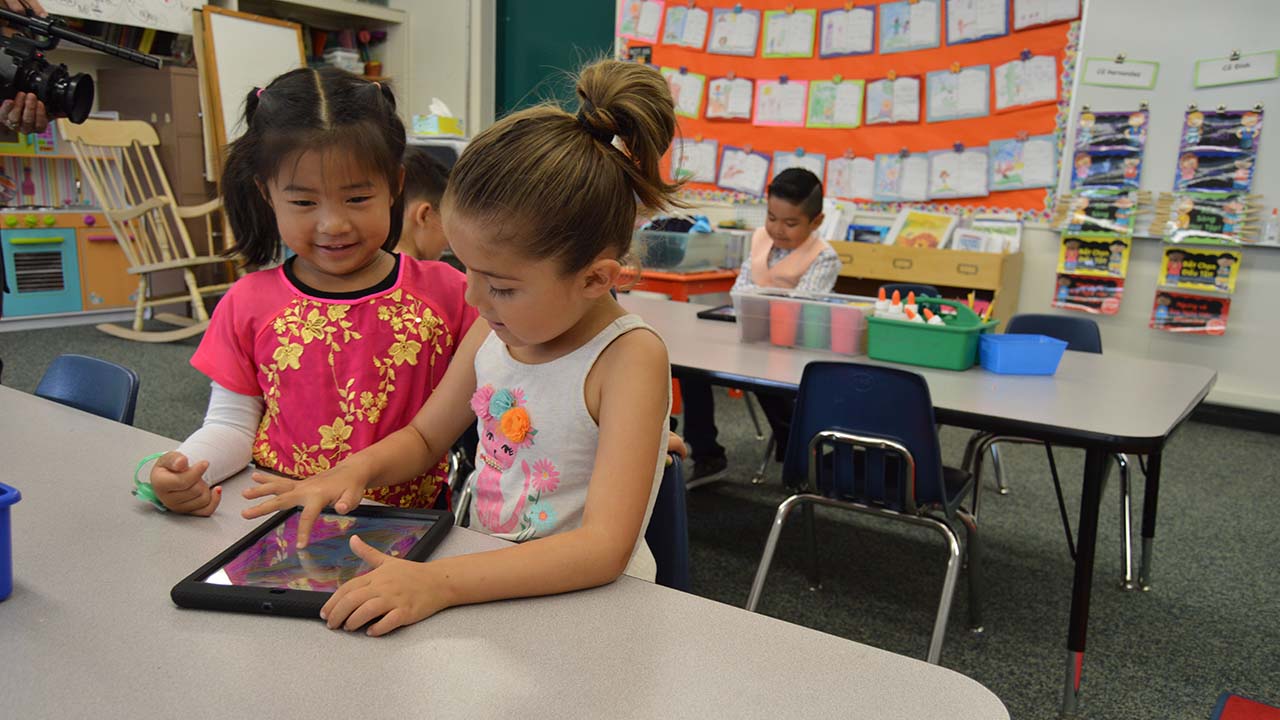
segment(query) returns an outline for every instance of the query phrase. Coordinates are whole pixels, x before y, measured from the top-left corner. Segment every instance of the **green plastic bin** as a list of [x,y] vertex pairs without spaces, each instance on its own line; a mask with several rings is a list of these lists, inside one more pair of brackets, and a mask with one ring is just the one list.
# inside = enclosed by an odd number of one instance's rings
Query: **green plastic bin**
[[980,334],[991,332],[999,324],[995,321],[984,321],[968,306],[959,302],[930,297],[919,297],[916,302],[920,307],[931,306],[936,312],[939,305],[955,308],[958,314],[944,317],[945,326],[874,317],[868,318],[868,356],[873,359],[944,369],[964,371],[976,364]]

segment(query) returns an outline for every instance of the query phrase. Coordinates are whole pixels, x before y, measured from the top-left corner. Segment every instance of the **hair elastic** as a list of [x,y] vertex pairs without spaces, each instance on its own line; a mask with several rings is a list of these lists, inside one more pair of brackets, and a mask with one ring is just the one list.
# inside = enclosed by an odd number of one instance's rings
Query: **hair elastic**
[[591,124],[587,118],[588,113],[593,113],[597,110],[588,98],[583,97],[581,106],[577,115],[577,120],[582,127],[597,141],[605,143],[611,143],[615,134],[613,131],[596,128]]
[[167,512],[168,508],[158,499],[152,486],[149,482],[144,482],[138,478],[141,470],[147,463],[158,459],[166,453],[156,453],[147,456],[140,460],[135,470],[133,479],[134,487],[131,494],[138,498],[151,504],[158,508],[159,510]]

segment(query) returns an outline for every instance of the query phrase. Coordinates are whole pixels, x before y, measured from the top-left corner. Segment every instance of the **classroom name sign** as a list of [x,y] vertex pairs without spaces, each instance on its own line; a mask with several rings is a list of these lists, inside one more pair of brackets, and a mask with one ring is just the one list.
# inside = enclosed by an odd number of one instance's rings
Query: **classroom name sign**
[[1196,62],[1195,87],[1209,87],[1269,80],[1280,77],[1280,50],[1200,60]]
[[1154,89],[1158,76],[1159,64],[1154,62],[1101,58],[1087,58],[1081,80],[1083,84],[1096,86],[1139,89]]

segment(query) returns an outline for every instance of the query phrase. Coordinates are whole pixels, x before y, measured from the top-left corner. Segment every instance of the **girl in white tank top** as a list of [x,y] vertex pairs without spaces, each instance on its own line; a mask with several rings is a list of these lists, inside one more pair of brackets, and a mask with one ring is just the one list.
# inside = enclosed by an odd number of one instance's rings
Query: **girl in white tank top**
[[[670,371],[665,344],[640,318],[627,314],[609,292],[619,282],[638,211],[673,207],[675,186],[664,181],[659,165],[675,131],[674,109],[667,84],[652,67],[606,60],[585,68],[576,85],[581,104],[576,116],[546,105],[511,114],[473,139],[452,171],[442,206],[445,231],[455,255],[467,268],[467,301],[481,315],[456,350],[447,373],[409,426],[301,483],[261,475],[245,495],[266,500],[244,512],[254,518],[285,507],[302,505],[297,544],[304,547],[315,519],[326,504],[343,513],[354,507],[367,489],[411,479],[440,458],[471,422],[480,430],[470,527],[516,543],[495,551],[416,563],[387,555],[355,538],[351,549],[374,569],[341,585],[320,612],[328,625],[380,635],[454,605],[583,589],[611,582],[625,572],[652,580],[656,567],[643,539],[664,463],[670,402]],[[376,367],[393,385],[400,365],[422,355],[435,329],[425,322],[404,330],[401,351]],[[315,219],[336,234],[346,227],[339,216]],[[344,239],[328,241],[337,258]],[[507,640],[496,626],[494,643]]]

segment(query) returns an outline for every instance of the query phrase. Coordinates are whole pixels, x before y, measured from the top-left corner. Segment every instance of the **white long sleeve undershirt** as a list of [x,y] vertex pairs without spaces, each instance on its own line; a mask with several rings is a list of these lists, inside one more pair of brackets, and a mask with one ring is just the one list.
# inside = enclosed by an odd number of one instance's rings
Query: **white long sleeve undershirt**
[[210,463],[204,475],[205,481],[211,485],[219,483],[244,469],[252,459],[252,447],[265,406],[262,396],[247,396],[232,391],[212,381],[210,400],[203,425],[185,440],[178,449],[192,465],[205,459]]

